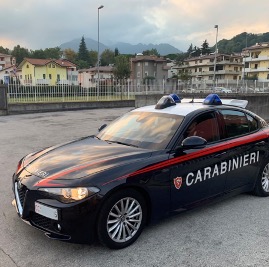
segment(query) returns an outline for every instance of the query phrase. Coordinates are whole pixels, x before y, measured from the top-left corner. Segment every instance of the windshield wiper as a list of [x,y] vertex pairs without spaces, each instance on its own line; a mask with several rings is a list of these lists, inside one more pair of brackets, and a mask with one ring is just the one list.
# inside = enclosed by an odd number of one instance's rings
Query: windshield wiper
[[126,143],[118,141],[104,140],[109,143],[114,143],[128,146],[132,147],[136,147],[137,149],[138,146],[131,144]]

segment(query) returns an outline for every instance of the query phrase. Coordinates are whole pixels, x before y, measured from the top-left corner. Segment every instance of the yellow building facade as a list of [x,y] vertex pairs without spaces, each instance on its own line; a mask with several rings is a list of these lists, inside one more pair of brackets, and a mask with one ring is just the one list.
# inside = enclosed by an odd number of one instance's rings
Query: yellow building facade
[[245,77],[248,78],[255,78],[260,82],[269,82],[269,42],[265,42],[267,43],[258,43],[253,46],[243,49],[243,52],[245,56],[244,61],[245,65],[244,69]]
[[73,75],[77,75],[76,69],[76,65],[66,60],[59,60],[39,59],[25,58],[19,66],[21,70],[22,74],[21,85],[50,85],[65,84],[69,84],[69,76],[73,71]]

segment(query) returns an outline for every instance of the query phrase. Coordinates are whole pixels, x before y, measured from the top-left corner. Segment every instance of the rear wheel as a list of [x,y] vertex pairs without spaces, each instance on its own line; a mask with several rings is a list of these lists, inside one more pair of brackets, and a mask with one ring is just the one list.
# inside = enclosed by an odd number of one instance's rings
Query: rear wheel
[[97,229],[100,242],[110,248],[117,249],[123,248],[128,246],[134,242],[138,238],[142,231],[144,227],[146,219],[147,210],[145,201],[142,195],[138,192],[132,189],[126,189],[126,190],[118,192],[113,195],[108,199],[107,199],[102,208],[99,217]]
[[263,165],[261,169],[253,192],[254,192],[254,194],[258,196],[265,197],[269,196],[269,164],[267,161],[267,163]]

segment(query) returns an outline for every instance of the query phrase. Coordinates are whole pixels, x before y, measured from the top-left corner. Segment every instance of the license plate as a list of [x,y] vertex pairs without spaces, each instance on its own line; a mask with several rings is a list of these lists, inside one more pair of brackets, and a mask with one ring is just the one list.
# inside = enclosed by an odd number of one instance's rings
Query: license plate
[[58,211],[57,209],[46,206],[38,202],[35,202],[35,212],[41,215],[54,220],[58,220]]

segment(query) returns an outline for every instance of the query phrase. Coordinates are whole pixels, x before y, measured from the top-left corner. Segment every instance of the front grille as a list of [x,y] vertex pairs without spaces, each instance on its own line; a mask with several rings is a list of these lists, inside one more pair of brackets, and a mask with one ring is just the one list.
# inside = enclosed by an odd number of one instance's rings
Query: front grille
[[20,203],[23,209],[23,207],[25,198],[27,190],[26,186],[24,186],[22,185],[19,189],[17,186],[17,190],[18,194]]
[[59,234],[65,234],[64,228],[63,230],[62,228],[60,232],[58,229],[57,226],[57,221],[51,219],[43,216],[39,214],[35,213],[31,213],[30,220],[30,221],[33,225],[46,231],[55,233]]
[[49,230],[53,230],[55,231],[54,227],[53,226],[53,220],[50,219],[39,214],[35,213],[33,213],[31,217],[31,222],[35,225],[41,228]]

